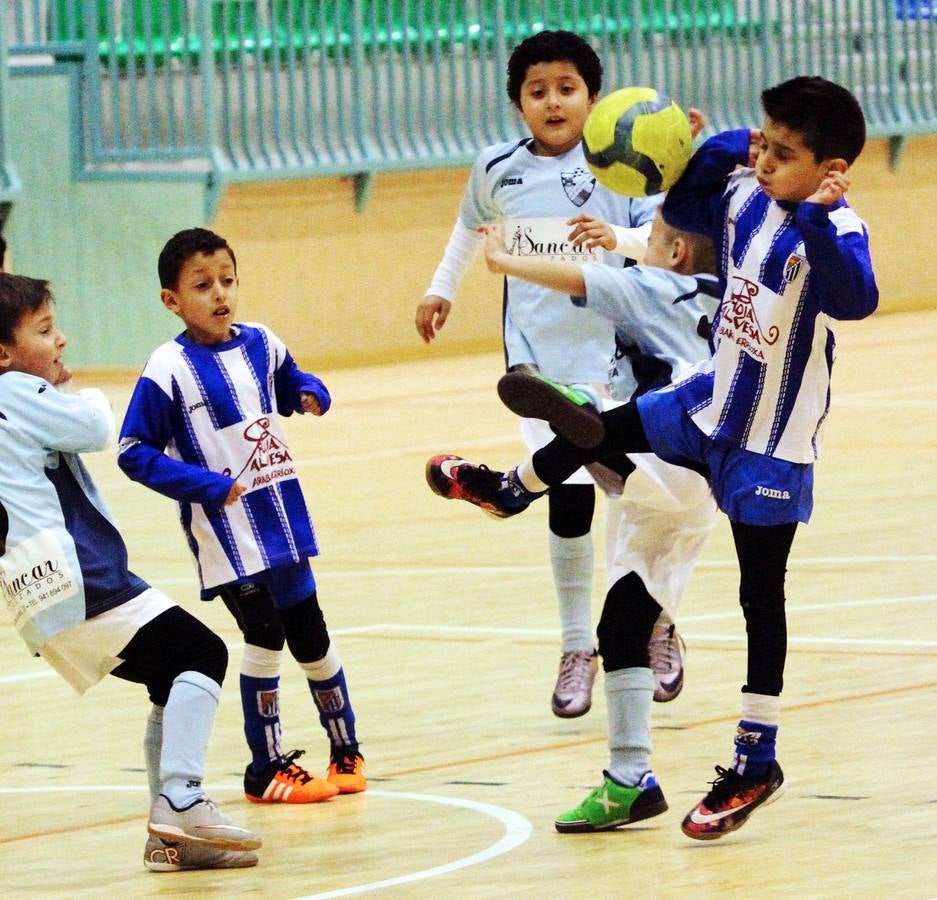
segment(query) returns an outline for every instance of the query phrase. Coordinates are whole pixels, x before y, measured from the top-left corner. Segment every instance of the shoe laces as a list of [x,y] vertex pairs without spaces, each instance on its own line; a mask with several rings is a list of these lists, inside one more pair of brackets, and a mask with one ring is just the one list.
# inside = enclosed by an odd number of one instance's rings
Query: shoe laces
[[711,782],[712,789],[706,797],[707,806],[723,803],[742,789],[743,785],[747,780],[735,771],[716,765],[715,770],[718,777]]
[[332,763],[339,774],[355,774],[358,760],[362,758],[358,750],[350,748],[343,748],[332,751]]
[[457,481],[465,487],[474,492],[491,494],[499,489],[502,483],[503,473],[490,469],[486,464],[472,465],[464,465],[458,466]]
[[303,755],[306,751],[299,749],[290,752],[284,757],[279,766],[277,772],[281,774],[290,781],[294,782],[301,785],[306,784],[312,781],[314,776],[309,773],[301,766],[294,761]]
[[650,668],[657,673],[674,671],[679,668],[680,662],[679,648],[674,635],[675,626],[671,625],[663,631],[660,637],[652,637],[648,645],[650,661]]
[[592,679],[592,664],[593,652],[586,650],[577,650],[562,654],[559,674],[557,682],[557,693],[572,692],[588,688],[589,684]]

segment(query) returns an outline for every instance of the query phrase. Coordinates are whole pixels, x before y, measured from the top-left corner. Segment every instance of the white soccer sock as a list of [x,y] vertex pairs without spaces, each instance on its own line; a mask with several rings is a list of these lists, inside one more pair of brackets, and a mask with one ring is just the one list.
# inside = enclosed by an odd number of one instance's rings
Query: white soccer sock
[[202,788],[208,742],[214,722],[221,690],[220,685],[204,674],[193,671],[186,671],[175,677],[163,715],[163,741],[160,762],[161,793],[165,795],[176,809],[186,809],[204,795]]
[[756,722],[775,727],[779,726],[780,710],[780,697],[771,695],[764,695],[746,692],[742,692],[742,719],[747,721]]
[[549,548],[559,608],[563,652],[594,649],[591,603],[594,557],[592,537],[590,533],[574,538],[563,538],[549,531]]
[[298,664],[305,673],[307,680],[318,682],[326,681],[334,677],[340,670],[342,666],[340,657],[334,644],[330,642],[329,648],[326,654],[322,659],[310,662],[299,662]]
[[608,771],[615,781],[630,787],[636,786],[644,773],[651,769],[650,758],[652,747],[650,731],[650,717],[655,684],[650,668],[632,667],[605,673],[604,679],[609,725],[608,741],[611,757]]
[[161,786],[160,775],[160,763],[163,735],[163,707],[153,704],[147,719],[144,737],[144,755],[151,805],[159,795]]
[[547,490],[549,486],[538,477],[534,471],[532,459],[527,459],[516,467],[516,475],[522,486],[529,491],[539,493]]

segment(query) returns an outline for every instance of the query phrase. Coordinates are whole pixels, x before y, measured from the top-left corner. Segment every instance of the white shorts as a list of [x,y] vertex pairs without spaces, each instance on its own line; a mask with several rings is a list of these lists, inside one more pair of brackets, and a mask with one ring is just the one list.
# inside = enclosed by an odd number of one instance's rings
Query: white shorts
[[95,684],[114,669],[121,661],[117,654],[124,649],[140,628],[167,610],[177,605],[165,593],[150,587],[132,600],[56,634],[41,647],[40,655],[53,668],[80,694]]
[[633,570],[641,577],[649,593],[674,621],[693,568],[717,519],[717,507],[708,483],[704,478],[692,470],[666,463],[652,454],[628,455],[638,468],[626,478],[623,493],[609,493],[606,505],[606,551],[608,588]]

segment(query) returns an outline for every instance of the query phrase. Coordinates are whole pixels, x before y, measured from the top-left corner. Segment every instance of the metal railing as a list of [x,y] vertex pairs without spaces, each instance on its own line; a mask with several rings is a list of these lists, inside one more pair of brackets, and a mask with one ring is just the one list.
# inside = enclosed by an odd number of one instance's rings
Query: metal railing
[[684,105],[704,108],[713,130],[759,122],[759,90],[796,73],[821,74],[851,87],[865,107],[870,135],[896,137],[937,130],[937,0],[534,0],[110,0],[8,0],[6,19],[11,54],[81,62],[86,167],[133,173],[158,169],[180,173],[206,167],[227,179],[345,174],[468,164],[483,145],[523,134],[523,127],[504,92],[506,61],[514,44],[537,29],[564,27],[586,35],[603,58],[606,91],[632,83],[660,87]]

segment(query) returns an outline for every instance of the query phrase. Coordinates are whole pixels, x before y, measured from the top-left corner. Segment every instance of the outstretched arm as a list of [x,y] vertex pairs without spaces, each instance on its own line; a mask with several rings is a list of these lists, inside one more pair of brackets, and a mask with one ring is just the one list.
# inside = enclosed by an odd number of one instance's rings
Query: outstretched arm
[[491,225],[480,228],[485,235],[485,253],[487,266],[491,272],[520,278],[562,292],[575,296],[582,296],[585,292],[585,281],[581,266],[577,264],[528,256],[516,256],[509,253],[504,241],[502,227],[498,225]]

